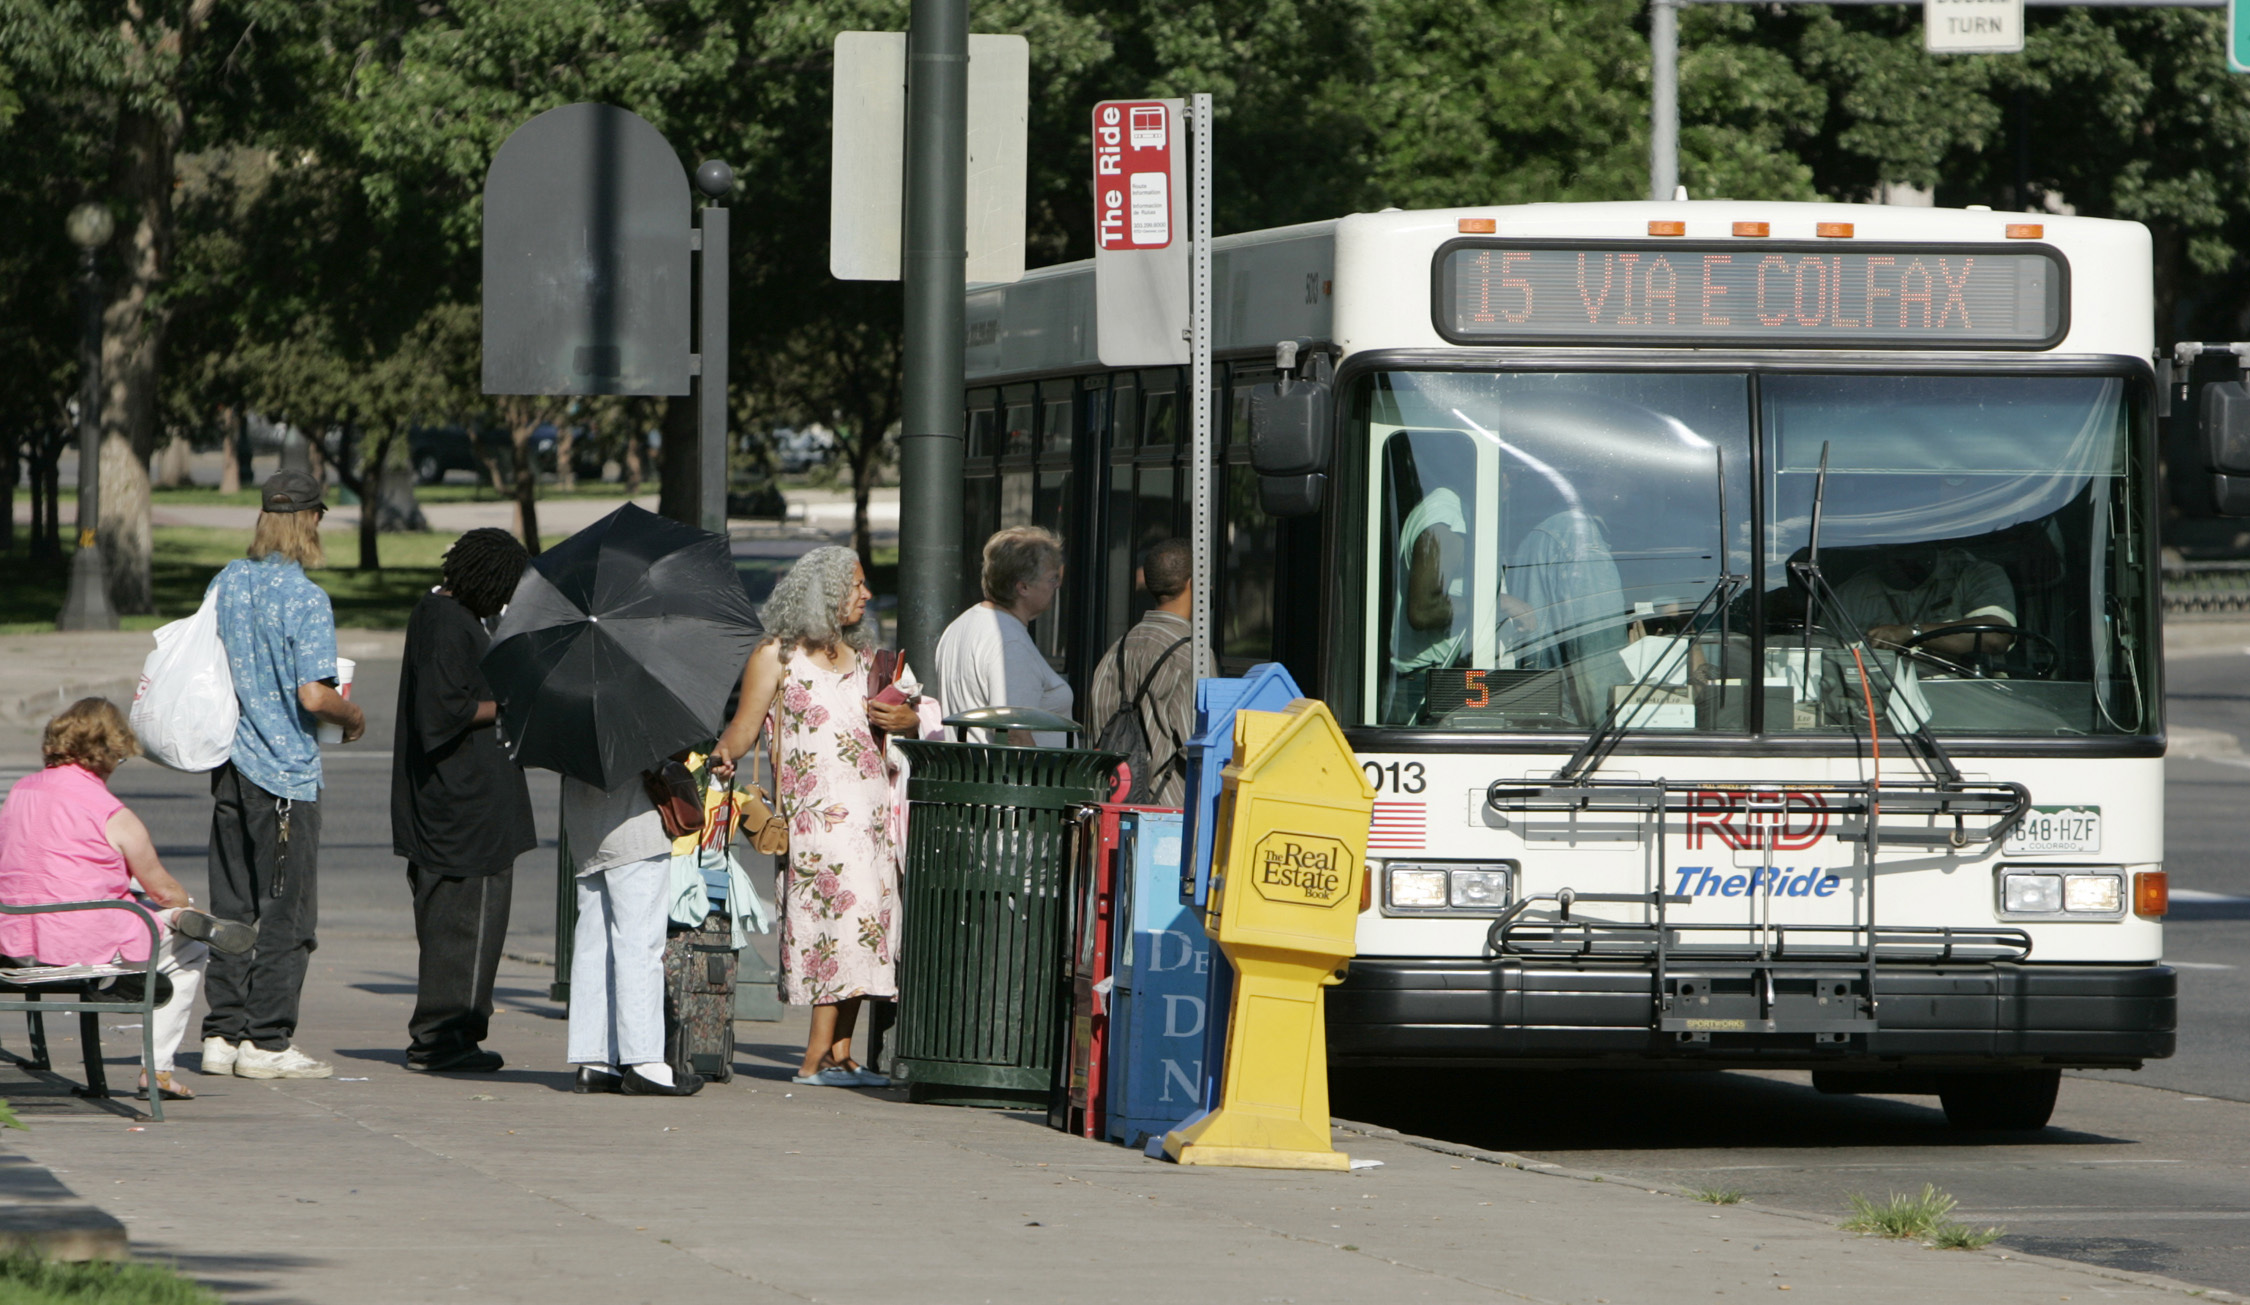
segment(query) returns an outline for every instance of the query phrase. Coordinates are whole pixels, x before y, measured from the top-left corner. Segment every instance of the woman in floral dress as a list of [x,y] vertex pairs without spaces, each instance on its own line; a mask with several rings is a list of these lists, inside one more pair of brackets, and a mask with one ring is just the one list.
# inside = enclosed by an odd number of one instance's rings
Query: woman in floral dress
[[782,879],[781,990],[784,1001],[813,1007],[811,1031],[797,1082],[825,1086],[883,1086],[889,1079],[860,1067],[851,1056],[851,1042],[862,999],[895,997],[895,953],[899,922],[898,850],[890,832],[891,786],[883,748],[869,728],[914,732],[919,722],[913,706],[870,701],[866,693],[875,629],[862,619],[870,596],[857,554],[845,547],[823,547],[804,555],[778,584],[760,615],[770,638],[754,652],[744,672],[738,711],[713,750],[722,772],[754,745],[763,726],[772,728],[777,811],[790,823],[789,863]]

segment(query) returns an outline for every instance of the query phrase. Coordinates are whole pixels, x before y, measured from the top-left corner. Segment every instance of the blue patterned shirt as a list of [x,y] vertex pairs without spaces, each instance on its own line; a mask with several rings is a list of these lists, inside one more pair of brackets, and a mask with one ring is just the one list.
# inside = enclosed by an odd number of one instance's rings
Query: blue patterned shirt
[[337,673],[334,617],[330,597],[310,580],[297,562],[273,556],[264,559],[231,561],[211,583],[218,594],[218,629],[227,651],[240,710],[231,761],[243,777],[276,796],[293,800],[317,800],[322,780],[321,758],[315,734],[316,719],[301,707],[296,694],[302,684],[333,678]]

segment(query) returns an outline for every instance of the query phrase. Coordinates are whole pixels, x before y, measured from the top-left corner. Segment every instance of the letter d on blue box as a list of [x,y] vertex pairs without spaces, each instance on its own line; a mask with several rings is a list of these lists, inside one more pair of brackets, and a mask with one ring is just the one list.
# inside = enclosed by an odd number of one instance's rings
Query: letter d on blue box
[[1119,867],[1124,872],[1116,918],[1118,935],[1112,948],[1114,987],[1111,997],[1107,1130],[1111,1140],[1138,1147],[1146,1137],[1162,1135],[1203,1107],[1201,1084],[1209,1010],[1206,986],[1213,953],[1198,912],[1179,901],[1184,818],[1177,812],[1132,811],[1120,817]]

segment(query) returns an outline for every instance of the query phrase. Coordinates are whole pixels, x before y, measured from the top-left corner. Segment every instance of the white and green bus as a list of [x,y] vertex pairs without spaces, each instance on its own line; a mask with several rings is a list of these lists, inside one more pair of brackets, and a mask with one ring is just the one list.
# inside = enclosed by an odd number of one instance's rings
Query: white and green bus
[[[1378,791],[1358,958],[1329,998],[1329,1052],[1338,1064],[1809,1068],[1827,1091],[1935,1092],[1962,1126],[2032,1128],[2047,1121],[2062,1068],[2134,1066],[2173,1051],[2176,978],[2163,959],[2163,755],[2149,234],[2136,223],[1971,210],[1729,201],[1542,205],[1367,214],[1215,241],[1214,640],[1224,674],[1276,660],[1336,712]],[[1187,530],[1187,369],[1108,370],[1097,364],[1092,266],[1080,262],[969,294],[967,554],[1000,525],[1043,523],[1067,539],[1070,582],[1035,636],[1074,683],[1138,614],[1130,583],[1138,551]]]

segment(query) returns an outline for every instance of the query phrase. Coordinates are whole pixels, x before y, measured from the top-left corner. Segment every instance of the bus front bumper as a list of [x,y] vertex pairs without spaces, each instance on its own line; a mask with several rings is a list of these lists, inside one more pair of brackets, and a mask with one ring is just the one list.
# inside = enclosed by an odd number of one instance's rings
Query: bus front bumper
[[1830,1068],[2017,1066],[2130,1067],[2174,1053],[2177,973],[2162,964],[2034,964],[2017,962],[1879,967],[1872,1010],[1867,1009],[1864,967],[1701,966],[1676,960],[1668,967],[1661,1000],[1654,970],[1648,965],[1375,957],[1354,959],[1345,980],[1327,993],[1329,1054],[1336,1064],[1497,1064],[1571,1066]]

